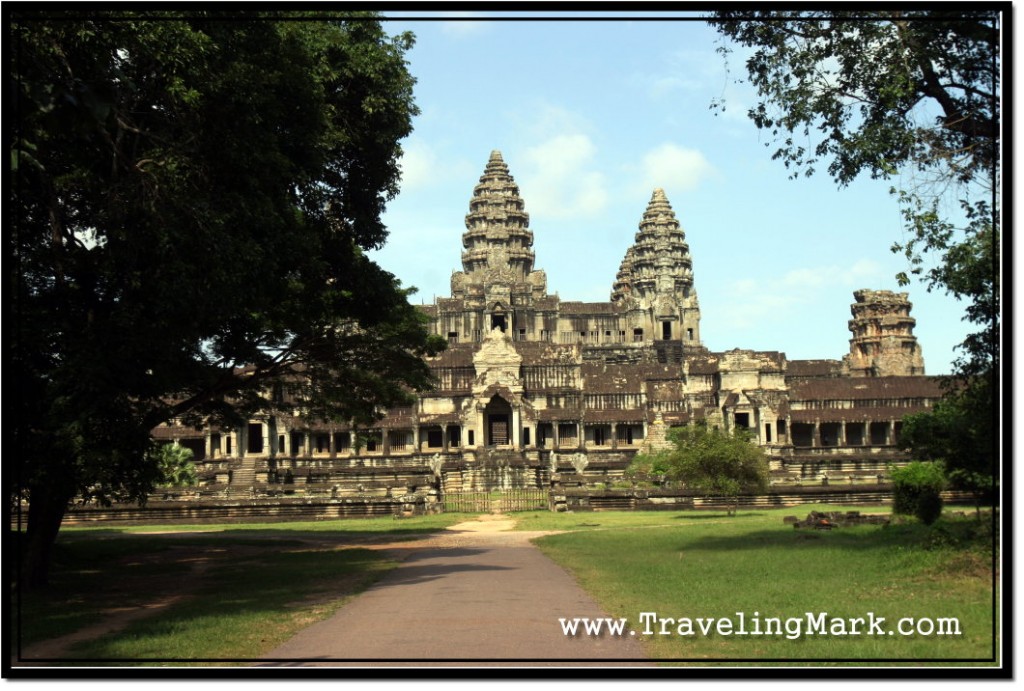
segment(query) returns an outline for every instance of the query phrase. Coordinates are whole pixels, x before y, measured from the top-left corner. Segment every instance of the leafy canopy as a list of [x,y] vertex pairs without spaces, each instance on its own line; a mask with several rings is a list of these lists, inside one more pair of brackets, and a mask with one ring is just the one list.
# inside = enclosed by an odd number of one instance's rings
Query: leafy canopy
[[991,404],[992,394],[988,387],[991,380],[979,377],[969,385],[939,401],[930,412],[904,417],[900,435],[900,443],[911,451],[917,459],[942,463],[951,486],[973,492],[977,503],[994,488],[998,480],[998,466],[995,462],[996,454],[995,422],[993,416],[978,416],[974,411]]
[[151,428],[176,416],[193,423],[236,424],[257,408],[300,408],[314,416],[371,420],[381,406],[397,404],[432,382],[422,357],[441,349],[398,281],[367,258],[365,251],[382,245],[388,235],[380,215],[399,187],[401,146],[416,112],[405,57],[412,35],[387,36],[374,14],[325,12],[293,16],[245,11],[75,11],[18,8],[8,26],[14,127],[11,150],[14,331],[10,372],[16,389],[18,487],[34,509],[48,505],[50,518],[74,495],[101,500],[143,498],[160,476],[149,451]]

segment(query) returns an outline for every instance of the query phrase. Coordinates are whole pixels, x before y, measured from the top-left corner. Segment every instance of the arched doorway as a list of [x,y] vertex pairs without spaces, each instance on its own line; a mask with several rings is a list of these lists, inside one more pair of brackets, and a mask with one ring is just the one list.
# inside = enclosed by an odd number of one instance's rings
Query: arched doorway
[[507,446],[513,443],[512,427],[512,408],[509,402],[496,394],[490,400],[484,411],[485,435],[485,445],[490,446]]

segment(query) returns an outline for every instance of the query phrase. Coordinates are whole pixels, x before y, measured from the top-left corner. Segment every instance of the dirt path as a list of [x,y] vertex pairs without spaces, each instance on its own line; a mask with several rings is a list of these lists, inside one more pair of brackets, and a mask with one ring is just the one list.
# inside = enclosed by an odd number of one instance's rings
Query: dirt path
[[328,619],[311,626],[265,656],[268,664],[291,666],[564,666],[604,662],[616,666],[646,664],[640,645],[632,636],[564,636],[559,618],[608,617],[563,569],[542,554],[529,540],[550,533],[513,531],[514,521],[506,516],[489,515],[451,527],[426,539],[379,544],[402,560],[399,566]]
[[[157,594],[152,600],[138,605],[108,608],[101,611],[98,622],[58,637],[37,642],[22,648],[20,659],[15,649],[11,665],[33,665],[64,660],[72,656],[72,648],[78,643],[120,631],[139,619],[157,615],[171,606],[188,598],[202,584],[202,577],[212,563],[259,551],[259,546],[227,545],[202,551],[197,555],[193,546],[173,561],[190,564],[190,570],[167,579],[168,583],[147,582],[146,587]],[[358,547],[379,550],[398,550],[395,556],[401,560],[408,549],[446,545],[455,546],[459,541],[457,535],[462,532],[487,532],[510,531],[515,522],[507,517],[485,515],[476,520],[454,526],[448,531],[423,537],[381,536],[369,534],[348,537],[343,541],[312,533],[288,538],[319,548]],[[217,531],[176,531],[171,528],[130,535],[178,536]],[[159,558],[166,559],[168,553],[162,553]]]

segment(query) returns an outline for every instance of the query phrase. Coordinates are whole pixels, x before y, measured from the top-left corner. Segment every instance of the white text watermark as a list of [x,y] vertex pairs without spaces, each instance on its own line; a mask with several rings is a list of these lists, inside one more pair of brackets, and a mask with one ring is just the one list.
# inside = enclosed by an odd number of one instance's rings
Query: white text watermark
[[723,617],[667,617],[654,612],[641,612],[638,618],[639,626],[630,628],[627,618],[592,618],[586,617],[558,618],[565,636],[634,636],[639,634],[649,636],[778,636],[793,640],[808,636],[924,636],[962,636],[959,619],[954,617],[903,617],[891,620],[868,611],[864,616],[850,617],[831,616],[826,612],[806,612],[799,616],[764,616],[757,612],[750,614],[739,612]]

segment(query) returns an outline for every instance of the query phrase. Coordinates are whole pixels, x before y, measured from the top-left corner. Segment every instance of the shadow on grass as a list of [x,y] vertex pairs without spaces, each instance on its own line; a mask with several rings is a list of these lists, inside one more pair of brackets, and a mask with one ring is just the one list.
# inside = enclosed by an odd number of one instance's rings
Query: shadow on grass
[[915,523],[876,525],[869,524],[834,528],[830,530],[784,527],[745,532],[731,535],[713,535],[696,537],[686,545],[686,549],[698,549],[731,551],[747,549],[760,549],[773,546],[788,549],[812,549],[840,547],[844,549],[874,550],[899,548],[929,550],[948,548],[966,548],[983,549],[992,546],[992,536],[976,523],[962,520],[942,520],[931,526]]
[[749,517],[759,517],[767,515],[765,512],[741,512],[734,515],[730,515],[726,513],[719,513],[714,513],[680,515],[673,517],[677,520],[692,520],[721,519],[731,519]]
[[[342,598],[362,591],[395,565],[381,552],[358,548],[341,550],[302,550],[225,552],[200,575],[192,574],[192,588],[187,587],[184,579],[179,580],[188,597],[122,629],[70,648],[65,657],[50,662],[98,661],[121,662],[186,662],[202,660],[254,660],[318,618],[328,616]],[[25,604],[21,618],[50,618],[50,627],[36,625],[37,631],[51,631],[53,625],[81,625],[81,617],[74,617],[74,609],[84,612],[95,610],[95,603],[110,604],[113,595],[123,605],[155,594],[144,579],[134,580],[128,590],[119,582],[117,565],[109,562],[99,564],[99,572],[87,580],[61,579],[62,592],[49,592],[50,598],[63,600],[63,606],[53,607],[38,598]],[[142,548],[140,558],[159,556]],[[66,630],[48,636],[70,633]],[[158,565],[158,572],[169,565]]]
[[59,540],[91,539],[97,537],[150,538],[182,538],[192,536],[199,538],[267,537],[284,539],[291,538],[361,538],[371,536],[411,536],[435,534],[444,530],[444,527],[430,526],[415,528],[405,528],[398,525],[385,531],[350,529],[292,529],[275,527],[261,528],[244,527],[240,528],[188,529],[176,530],[172,524],[151,531],[129,530],[122,528],[78,528],[61,532]]

